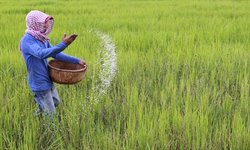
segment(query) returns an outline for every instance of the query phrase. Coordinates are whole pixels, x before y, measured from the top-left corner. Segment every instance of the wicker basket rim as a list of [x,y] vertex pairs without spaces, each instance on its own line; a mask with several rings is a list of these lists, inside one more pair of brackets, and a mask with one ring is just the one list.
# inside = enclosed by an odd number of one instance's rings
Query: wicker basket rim
[[84,65],[80,64],[77,64],[83,66],[83,68],[81,69],[75,70],[63,69],[57,68],[51,65],[50,63],[56,61],[60,62],[62,61],[54,60],[50,60],[48,64],[49,67],[55,70],[63,72],[72,72],[70,73],[84,72],[87,68],[86,62]]

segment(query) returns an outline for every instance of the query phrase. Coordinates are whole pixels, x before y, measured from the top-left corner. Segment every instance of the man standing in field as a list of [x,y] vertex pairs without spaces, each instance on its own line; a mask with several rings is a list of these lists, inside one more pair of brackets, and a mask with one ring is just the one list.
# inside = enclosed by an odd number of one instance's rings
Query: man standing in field
[[25,34],[22,38],[20,42],[20,50],[24,59],[28,73],[28,82],[31,90],[34,96],[34,100],[38,106],[37,114],[41,114],[43,112],[51,117],[56,111],[55,107],[61,102],[59,98],[58,93],[52,81],[49,76],[47,58],[52,57],[58,60],[77,64],[77,63],[81,64],[85,63],[82,60],[66,54],[62,53],[62,51],[76,39],[77,35],[73,34],[69,36],[64,35],[61,42],[55,46],[52,46],[49,42],[48,35],[52,30],[54,22],[54,18],[40,11],[35,10],[29,12],[26,17],[26,29]]

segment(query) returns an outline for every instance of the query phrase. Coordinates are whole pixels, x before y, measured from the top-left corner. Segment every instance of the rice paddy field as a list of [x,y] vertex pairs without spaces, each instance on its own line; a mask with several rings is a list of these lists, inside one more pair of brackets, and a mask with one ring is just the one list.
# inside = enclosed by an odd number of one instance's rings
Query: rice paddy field
[[[0,149],[18,149],[22,150],[31,149],[142,149],[235,149],[242,150],[250,148],[250,21],[250,1],[216,0],[122,0],[104,0],[98,1],[90,0],[78,1],[58,0],[18,1],[12,0],[8,1],[0,0],[0,7]],[[75,42],[63,52],[86,60],[88,68],[85,78],[79,83],[74,85],[66,85],[54,84],[57,88],[61,99],[61,103],[57,110],[58,115],[51,121],[43,117],[33,116],[37,108],[27,82],[27,74],[26,67],[21,54],[18,49],[19,42],[25,31],[25,16],[31,10],[39,10],[53,16],[55,20],[54,28],[50,36],[53,46],[61,41],[64,32],[80,34]],[[112,47],[112,57],[106,57],[105,49]],[[101,36],[108,36],[110,44],[105,46],[105,39]]]

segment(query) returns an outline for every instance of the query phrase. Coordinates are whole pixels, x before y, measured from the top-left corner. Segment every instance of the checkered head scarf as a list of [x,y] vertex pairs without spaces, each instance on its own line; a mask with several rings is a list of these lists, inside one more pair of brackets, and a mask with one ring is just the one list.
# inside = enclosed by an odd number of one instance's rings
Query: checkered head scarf
[[[37,10],[33,10],[28,13],[26,17],[26,30],[25,32],[30,34],[36,38],[44,43],[49,40],[48,37],[48,35],[52,30],[54,22],[53,17],[46,14],[42,12]],[[48,22],[48,26],[46,28],[46,22]]]

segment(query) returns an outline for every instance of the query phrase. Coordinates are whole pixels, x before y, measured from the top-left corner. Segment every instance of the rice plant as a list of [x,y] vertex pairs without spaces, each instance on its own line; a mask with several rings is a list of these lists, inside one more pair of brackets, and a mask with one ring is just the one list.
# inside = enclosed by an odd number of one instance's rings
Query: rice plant
[[[1,0],[0,5],[0,96],[0,149],[122,149],[249,149],[250,145],[250,93],[250,52],[250,3],[246,1],[179,0],[175,1],[147,0],[118,0],[108,1],[104,0],[60,1],[56,0],[6,1]],[[63,52],[86,60],[88,67],[86,77],[80,83],[73,85],[64,85],[56,84],[62,102],[57,109],[58,116],[54,118],[52,122],[43,117],[37,117],[32,114],[37,110],[27,82],[27,71],[22,57],[18,49],[19,41],[25,30],[25,17],[28,12],[35,9],[43,11],[53,16],[55,20],[54,28],[50,36],[52,45],[60,42],[64,32],[69,33],[79,33],[78,39]],[[100,58],[104,58],[102,38],[106,34],[115,47],[116,69],[112,77],[112,81],[102,94],[100,90],[95,90],[97,85],[101,85],[100,76],[102,69],[102,63]],[[97,96],[99,101],[93,103]]]

